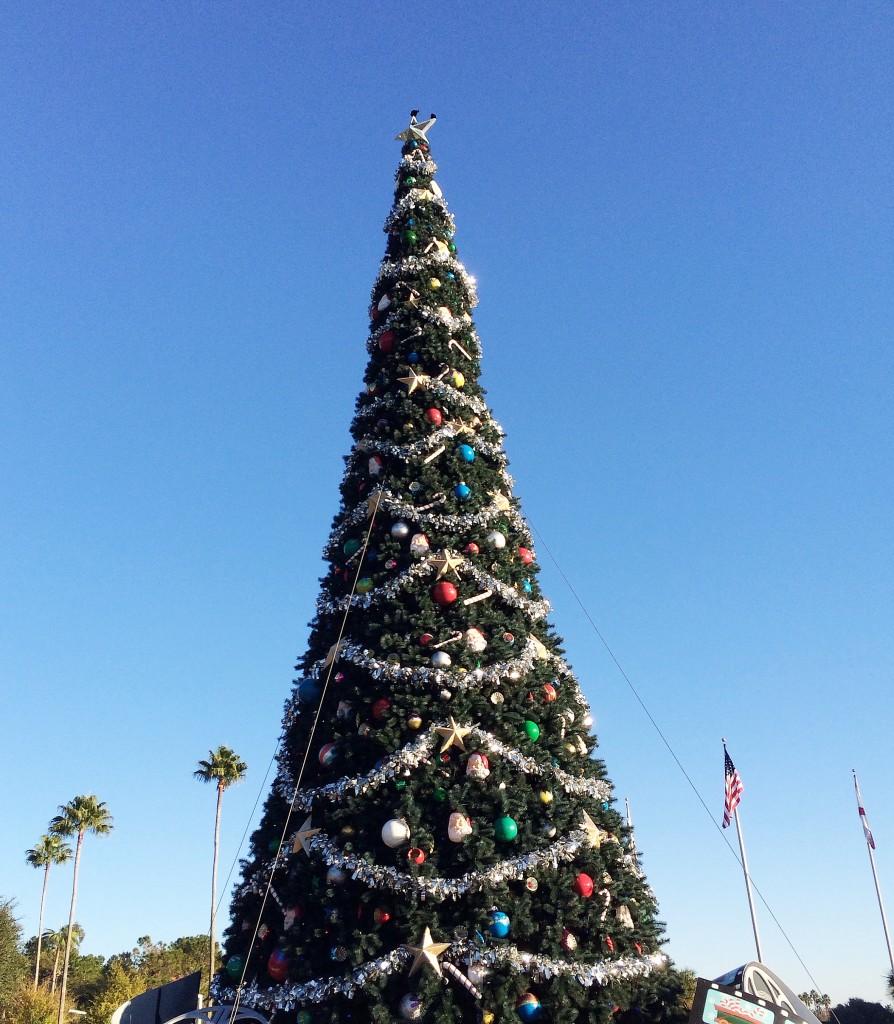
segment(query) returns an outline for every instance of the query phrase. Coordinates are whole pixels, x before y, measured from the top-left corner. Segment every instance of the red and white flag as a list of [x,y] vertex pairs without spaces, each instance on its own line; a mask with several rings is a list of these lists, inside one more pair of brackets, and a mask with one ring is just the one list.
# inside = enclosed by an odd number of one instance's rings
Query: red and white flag
[[855,788],[858,810],[864,833],[864,836],[869,847],[873,850],[876,848],[875,842],[869,825],[863,805],[855,770],[854,775]]
[[725,771],[725,800],[722,827],[729,827],[733,813],[739,804],[744,787],[738,772],[724,745]]

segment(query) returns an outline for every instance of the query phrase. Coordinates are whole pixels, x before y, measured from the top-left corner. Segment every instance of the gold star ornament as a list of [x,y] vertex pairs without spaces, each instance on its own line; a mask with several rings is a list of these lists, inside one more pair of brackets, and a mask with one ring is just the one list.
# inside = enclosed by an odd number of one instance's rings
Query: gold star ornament
[[578,824],[578,828],[586,833],[587,843],[594,848],[599,848],[603,840],[608,834],[599,828],[592,819],[588,813],[584,810],[582,822]]
[[309,855],[310,851],[307,841],[322,831],[318,828],[312,828],[312,818],[309,814],[304,823],[296,834],[293,844],[292,851],[294,853],[301,851]]
[[417,387],[428,385],[430,382],[430,377],[418,374],[411,368],[408,376],[398,378],[399,381],[407,386],[409,394],[413,393]]
[[460,578],[457,569],[464,563],[465,559],[455,553],[448,551],[442,551],[436,556],[429,559],[429,564],[438,569],[436,580],[452,571],[457,578]]
[[495,504],[499,511],[505,512],[511,510],[511,504],[508,498],[500,491],[489,491],[488,494],[492,497]]
[[433,942],[430,929],[427,925],[420,941],[420,945],[416,947],[404,944],[402,948],[407,949],[414,958],[409,972],[410,976],[427,964],[434,970],[437,975],[442,976],[442,971],[438,958],[450,947],[451,943],[437,943]]
[[417,120],[418,110],[411,111],[410,120],[408,128],[396,136],[396,140],[403,141],[407,141],[414,140],[427,142],[427,133],[434,124],[437,118],[435,114],[431,114],[427,120],[421,122]]
[[444,727],[436,727],[435,732],[445,740],[441,747],[442,754],[452,746],[456,746],[461,750],[465,751],[464,738],[471,733],[472,727],[460,726],[451,715],[448,725]]

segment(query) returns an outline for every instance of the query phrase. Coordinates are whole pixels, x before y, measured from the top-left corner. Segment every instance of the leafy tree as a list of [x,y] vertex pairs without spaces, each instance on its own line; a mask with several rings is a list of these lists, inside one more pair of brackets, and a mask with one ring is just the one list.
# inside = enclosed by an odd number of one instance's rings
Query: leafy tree
[[75,796],[69,804],[59,806],[60,813],[53,818],[50,824],[50,833],[59,836],[77,836],[74,863],[72,894],[67,935],[64,954],[58,1016],[58,1024],[65,1024],[66,996],[73,927],[76,904],[79,869],[84,836],[89,832],[98,835],[107,834],[112,831],[113,823],[106,804],[93,795]]
[[14,899],[0,897],[0,1018],[9,1014],[26,970],[27,963],[20,949],[21,935],[21,926],[15,914],[16,903]]
[[590,709],[549,619],[531,534],[512,489],[501,428],[487,406],[480,378],[482,344],[474,326],[475,284],[456,255],[454,224],[437,183],[423,124],[412,118],[397,171],[393,206],[385,224],[386,252],[372,289],[365,386],[358,397],[340,504],[325,552],[328,563],[295,690],[285,709],[278,772],[233,900],[224,971],[215,979],[215,996],[228,1002],[244,972],[243,1004],[276,1009],[277,1022],[381,1024],[420,1017],[434,1024],[543,1019],[544,1024],[651,1024],[678,1015],[679,985],[660,952],[663,928],[603,762],[596,757]]
[[216,750],[209,750],[209,760],[200,760],[198,769],[194,772],[194,776],[202,781],[215,783],[217,794],[215,822],[212,873],[210,929],[208,947],[208,981],[214,975],[216,939],[217,879],[220,822],[223,793],[231,785],[241,780],[244,776],[248,767],[233,750],[221,744]]
[[24,977],[13,994],[8,1007],[7,1020],[10,1024],[54,1024],[57,1014],[56,1001],[52,993],[42,986],[35,989]]
[[101,981],[84,1005],[86,1013],[83,1024],[107,1024],[113,1012],[121,1005],[147,989],[150,986],[144,986],[133,971],[128,970],[118,957],[111,957],[103,969]]
[[836,1005],[830,1011],[833,1018],[841,1024],[894,1024],[894,1010],[878,1002],[872,1002],[853,997],[845,1003]]
[[44,913],[49,874],[52,865],[66,863],[72,856],[71,848],[60,835],[50,834],[41,837],[35,847],[26,851],[26,860],[32,867],[44,869],[44,875],[40,905],[33,988],[37,988],[39,979]]

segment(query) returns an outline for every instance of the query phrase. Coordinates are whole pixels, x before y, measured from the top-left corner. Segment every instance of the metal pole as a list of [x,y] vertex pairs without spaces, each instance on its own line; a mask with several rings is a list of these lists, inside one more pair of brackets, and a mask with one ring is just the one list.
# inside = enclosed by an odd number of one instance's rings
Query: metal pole
[[735,808],[733,812],[737,830],[748,901],[752,923],[757,955],[757,961],[762,963],[762,953],[758,926],[756,918],[751,885],[738,808]]
[[892,953],[892,945],[875,862],[873,844],[868,840],[872,833],[868,829],[855,769],[853,771],[858,809],[867,839],[867,848],[878,901],[892,974],[894,974],[894,953]]

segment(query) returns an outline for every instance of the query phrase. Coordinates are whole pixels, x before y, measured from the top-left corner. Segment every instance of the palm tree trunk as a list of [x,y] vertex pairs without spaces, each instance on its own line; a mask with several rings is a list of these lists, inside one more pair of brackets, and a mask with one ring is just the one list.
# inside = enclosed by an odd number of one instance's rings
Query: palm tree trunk
[[67,979],[69,964],[76,904],[79,863],[84,835],[84,831],[79,831],[77,840],[74,864],[72,894],[69,922],[67,932],[61,984],[58,1017],[58,1024],[65,1024],[66,1016],[66,1010],[65,1003],[67,987]]
[[212,877],[211,911],[210,928],[209,957],[208,1000],[210,1005],[211,999],[210,989],[214,973],[215,961],[216,896],[216,892],[220,823],[222,800],[224,789],[223,782],[219,780],[215,823]]
[[34,989],[36,992],[38,986],[43,929],[43,924],[45,904],[45,900],[48,884],[48,878],[51,862],[48,860],[45,866],[45,875],[43,883],[39,917],[39,924],[37,936],[36,959],[34,981]]
[[59,969],[60,945],[58,939],[58,933],[56,933],[55,944],[55,951],[53,971],[51,989],[51,993],[55,993],[58,977]]

